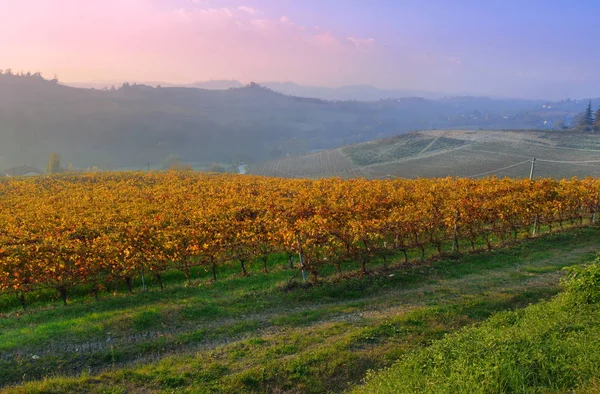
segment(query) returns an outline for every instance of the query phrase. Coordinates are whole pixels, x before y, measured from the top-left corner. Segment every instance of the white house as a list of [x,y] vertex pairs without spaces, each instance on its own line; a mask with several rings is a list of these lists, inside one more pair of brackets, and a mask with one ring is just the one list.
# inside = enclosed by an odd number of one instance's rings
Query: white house
[[242,164],[238,166],[238,174],[247,174],[247,172],[248,164]]

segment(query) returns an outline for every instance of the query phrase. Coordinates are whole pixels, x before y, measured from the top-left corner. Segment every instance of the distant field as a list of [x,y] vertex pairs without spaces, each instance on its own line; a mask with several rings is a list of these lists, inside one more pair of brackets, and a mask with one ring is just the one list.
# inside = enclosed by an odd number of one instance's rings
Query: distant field
[[466,177],[479,177],[492,175],[514,177],[529,177],[531,157],[537,158],[534,176],[560,178],[600,176],[600,135],[574,133],[529,131],[490,131],[432,130],[411,133],[331,150],[266,162],[253,166],[250,170],[253,174],[284,177],[331,177],[352,178],[356,177],[375,178],[398,177],[408,178],[457,176]]
[[318,152],[305,155],[285,158],[270,161],[254,166],[250,169],[250,173],[260,175],[278,177],[307,177],[314,178],[335,176],[336,177],[347,178],[370,177],[370,172],[366,169],[361,169],[346,155],[339,149]]

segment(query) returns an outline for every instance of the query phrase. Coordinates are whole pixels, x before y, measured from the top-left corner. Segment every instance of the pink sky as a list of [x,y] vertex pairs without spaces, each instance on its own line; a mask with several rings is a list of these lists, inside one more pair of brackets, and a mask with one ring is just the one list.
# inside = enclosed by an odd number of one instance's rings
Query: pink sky
[[212,79],[238,79],[245,82],[258,81],[292,80],[305,84],[339,85],[355,81],[359,83],[382,83],[377,77],[365,78],[365,70],[389,73],[380,58],[387,56],[385,49],[374,37],[362,37],[331,30],[326,26],[307,26],[295,23],[293,15],[281,15],[244,4],[221,6],[220,1],[188,0],[184,1],[134,0],[0,0],[0,68],[11,68],[15,71],[40,71],[47,77],[57,75],[61,81],[76,82],[102,80],[161,81],[179,83]]
[[237,79],[243,82],[291,81],[324,86],[367,84],[388,88],[406,88],[441,92],[545,98],[588,97],[598,95],[600,57],[593,50],[598,29],[594,19],[600,9],[598,0],[581,0],[575,7],[566,2],[549,2],[545,0],[274,0],[0,0],[0,68],[36,72],[68,82],[111,81],[186,83],[212,79]]

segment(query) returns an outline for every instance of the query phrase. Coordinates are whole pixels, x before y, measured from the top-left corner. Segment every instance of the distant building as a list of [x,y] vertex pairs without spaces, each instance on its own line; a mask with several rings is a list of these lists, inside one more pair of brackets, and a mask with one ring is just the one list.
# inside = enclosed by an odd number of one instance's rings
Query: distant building
[[238,173],[241,174],[247,174],[247,172],[248,164],[242,164],[238,166]]
[[15,167],[7,169],[2,171],[1,174],[10,177],[15,177],[32,176],[43,175],[44,173],[40,170],[36,168],[28,166],[18,166],[20,167]]

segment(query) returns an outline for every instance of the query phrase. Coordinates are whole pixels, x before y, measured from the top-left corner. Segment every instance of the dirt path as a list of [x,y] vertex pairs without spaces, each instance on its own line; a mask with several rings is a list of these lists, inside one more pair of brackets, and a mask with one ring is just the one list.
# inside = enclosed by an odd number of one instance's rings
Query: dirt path
[[419,157],[429,150],[437,141],[449,133],[447,131],[441,134],[432,141],[423,149],[415,156],[418,157]]

